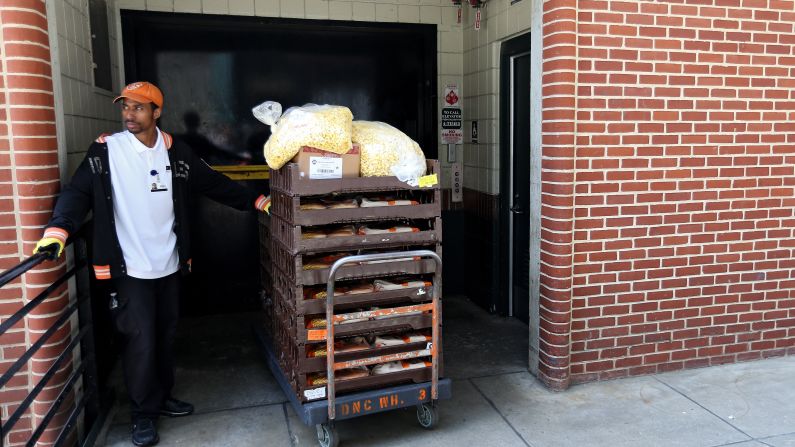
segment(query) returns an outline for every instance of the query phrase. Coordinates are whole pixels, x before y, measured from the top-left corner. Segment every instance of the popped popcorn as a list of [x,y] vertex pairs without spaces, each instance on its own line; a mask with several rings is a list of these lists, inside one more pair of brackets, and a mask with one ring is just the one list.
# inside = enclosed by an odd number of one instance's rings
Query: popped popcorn
[[351,137],[352,112],[346,107],[330,105],[319,105],[309,104],[304,106],[289,108],[271,127],[272,134],[264,146],[264,153],[268,166],[272,169],[278,169],[291,160],[299,151],[302,146],[307,146],[339,154],[347,153],[352,148]]
[[362,177],[375,176],[397,176],[402,182],[417,178],[425,174],[426,168],[425,156],[417,143],[399,130],[385,123],[380,122],[354,121],[352,137],[354,143],[359,143],[361,154],[361,173]]

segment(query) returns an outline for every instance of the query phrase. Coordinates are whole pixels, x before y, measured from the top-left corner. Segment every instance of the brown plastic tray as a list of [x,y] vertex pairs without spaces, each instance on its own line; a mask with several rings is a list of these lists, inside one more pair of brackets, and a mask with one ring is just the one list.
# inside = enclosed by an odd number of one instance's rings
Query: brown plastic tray
[[[383,348],[373,348],[365,350],[348,353],[335,353],[335,361],[340,362],[367,358],[399,353],[409,352],[422,350],[426,348],[428,342],[420,342]],[[320,357],[310,358],[305,355],[298,357],[298,369],[303,372],[318,372],[326,370],[326,357]]]
[[397,219],[427,219],[441,216],[441,193],[439,189],[413,193],[421,195],[418,205],[410,205],[336,209],[301,210],[301,196],[292,196],[278,190],[273,190],[271,195],[272,199],[271,213],[291,225],[301,225],[305,226],[352,222],[362,222]]
[[[421,259],[419,260],[395,261],[374,264],[354,265],[343,266],[337,271],[336,280],[363,278],[371,278],[401,275],[414,275],[435,273],[436,265],[433,259]],[[328,280],[330,268],[303,270],[303,255],[293,255],[277,240],[273,239],[270,253],[274,264],[273,273],[278,269],[293,285],[308,285],[325,284]],[[441,243],[429,247],[423,246],[421,248],[435,249],[436,253],[441,256]]]
[[[341,294],[334,296],[335,309],[348,309],[354,307],[362,307],[404,303],[414,304],[426,302],[432,300],[433,286],[428,287],[417,287],[360,294],[345,295]],[[297,314],[317,314],[325,312],[326,298],[310,299],[304,299],[304,286],[298,286],[292,285],[285,275],[277,271],[274,276],[276,286],[273,292],[278,295],[282,300],[290,304]],[[345,283],[339,283],[340,287]]]
[[[337,395],[343,395],[350,392],[381,388],[411,382],[426,382],[431,380],[431,367],[423,368],[381,375],[371,376],[351,380],[335,381]],[[304,390],[320,388],[317,386],[308,386],[306,377],[312,372],[322,372],[325,367],[325,357],[310,360],[318,360],[321,368],[317,369],[317,364],[311,367],[316,371],[303,371],[297,364],[295,355],[298,351],[298,346],[290,344],[290,349],[273,340],[278,363],[291,385],[299,400],[303,402],[308,401],[304,395]],[[439,374],[443,376],[443,355],[440,350],[439,365]],[[346,358],[341,358],[342,354],[337,354],[334,359],[339,361],[350,360]]]
[[272,216],[271,223],[272,238],[280,241],[287,251],[293,254],[351,250],[367,248],[379,249],[397,247],[408,245],[414,245],[438,243],[442,241],[442,222],[440,217],[428,219],[431,228],[420,232],[391,233],[372,235],[361,235],[330,237],[317,239],[303,239],[302,235],[306,227],[292,225],[278,217]]
[[271,217],[262,212],[258,212],[258,233],[259,247],[260,279],[260,285],[267,296],[272,295],[273,277],[273,271],[272,273],[273,263],[270,253],[271,238],[270,225]]
[[[280,191],[288,195],[319,195],[346,192],[377,192],[401,190],[426,190],[439,189],[439,184],[429,187],[413,187],[393,176],[377,177],[359,177],[351,178],[314,180],[301,177],[297,164],[289,163],[280,169],[270,171],[270,189]],[[428,168],[426,174],[434,174],[441,175],[438,160],[426,160]]]
[[[335,392],[338,397],[349,393],[382,388],[408,383],[416,383],[429,382],[431,379],[431,367],[403,371],[387,374],[363,377],[362,378],[346,380],[335,380]],[[286,375],[290,381],[298,399],[302,402],[310,401],[304,396],[304,391],[322,388],[324,386],[309,386],[307,383],[307,374],[295,371],[289,371]],[[283,372],[287,373],[287,369],[282,367]]]
[[[293,370],[304,373],[326,371],[326,357],[308,357],[309,350],[320,346],[325,347],[325,342],[299,345],[289,338],[288,331],[280,331],[275,334],[273,341],[277,352],[283,353],[284,365]],[[426,349],[427,341],[380,348],[372,348],[359,351],[344,353],[335,352],[335,361],[340,362],[399,353],[411,352]]]
[[[432,318],[430,314],[412,315],[386,318],[339,325],[335,326],[335,337],[347,337],[351,336],[381,334],[424,329],[430,328],[432,324]],[[309,330],[306,326],[306,321],[315,318],[324,318],[326,314],[304,315],[298,315],[275,295],[274,302],[274,319],[281,320],[273,323],[288,331],[289,338],[294,339],[297,345],[304,345],[308,343],[316,343],[321,340],[309,340]],[[325,328],[313,328],[322,330]]]

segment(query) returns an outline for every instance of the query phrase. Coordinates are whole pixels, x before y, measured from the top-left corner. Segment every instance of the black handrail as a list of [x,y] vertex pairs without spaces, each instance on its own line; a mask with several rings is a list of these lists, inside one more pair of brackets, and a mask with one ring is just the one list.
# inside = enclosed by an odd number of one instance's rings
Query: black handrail
[[[34,309],[38,305],[49,297],[49,294],[56,290],[61,285],[65,282],[81,268],[85,266],[85,262],[81,262],[49,286],[35,298],[1,324],[0,325],[0,336],[1,336]],[[0,388],[4,383],[0,379]]]
[[0,379],[0,387],[4,386],[27,362],[49,339],[60,327],[65,322],[70,318],[72,314],[77,308],[78,303],[73,303],[65,310],[54,324],[18,359]]
[[42,253],[38,253],[31,256],[16,266],[0,274],[0,287],[2,287],[28,271],[47,259],[48,254]]
[[[91,322],[89,293],[80,293],[80,297],[65,308],[54,323],[38,339],[26,352],[22,354],[0,378],[0,391],[52,336],[65,323],[78,311],[80,315],[80,329],[44,375],[23,400],[5,423],[0,420],[0,447],[4,445],[5,435],[11,431],[36,398],[69,357],[73,355],[74,349],[79,343],[89,350],[82,349],[82,361],[74,369],[45,416],[36,428],[27,442],[27,446],[34,446],[48,427],[51,421],[79,378],[83,377],[85,384],[83,394],[77,402],[54,444],[60,446],[66,441],[76,425],[77,417],[91,406],[92,411],[99,410],[96,370],[93,348],[93,327]],[[67,281],[74,277],[85,282],[87,278],[85,243],[82,239],[82,230],[67,241],[67,245],[79,241],[75,246],[76,261],[74,266],[51,284],[35,298],[0,324],[0,337],[29,314]],[[16,266],[0,274],[0,288],[13,281],[48,258],[48,254],[40,253],[28,258]]]
[[[81,341],[87,331],[85,327],[76,338],[74,338],[51,366],[46,373],[24,400],[19,405],[15,412],[9,418],[3,426],[12,427],[18,421],[41,391],[46,385],[50,379],[58,370],[65,359],[69,357],[73,348]],[[9,430],[1,430],[6,432]]]

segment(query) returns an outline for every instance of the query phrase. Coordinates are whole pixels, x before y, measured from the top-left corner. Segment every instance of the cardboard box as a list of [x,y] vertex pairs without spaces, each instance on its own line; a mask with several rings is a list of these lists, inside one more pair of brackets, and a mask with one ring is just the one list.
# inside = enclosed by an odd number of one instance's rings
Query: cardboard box
[[302,178],[319,179],[334,179],[356,177],[360,177],[360,151],[358,145],[353,145],[352,149],[348,152],[342,155],[306,146],[302,147],[298,153],[292,160],[299,168],[299,174]]

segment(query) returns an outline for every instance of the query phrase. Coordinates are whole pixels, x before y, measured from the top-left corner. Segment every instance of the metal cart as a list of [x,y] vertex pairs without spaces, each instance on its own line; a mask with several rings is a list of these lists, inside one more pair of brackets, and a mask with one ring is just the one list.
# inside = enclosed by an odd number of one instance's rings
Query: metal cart
[[[331,267],[327,283],[326,328],[319,330],[315,337],[326,340],[327,352],[327,399],[301,403],[297,398],[279,365],[274,351],[263,332],[258,329],[257,333],[266,351],[269,367],[300,418],[307,425],[316,426],[319,445],[323,447],[336,447],[340,442],[334,422],[364,415],[413,406],[417,406],[417,417],[421,426],[427,429],[433,428],[438,422],[437,401],[451,398],[451,383],[449,379],[439,379],[439,348],[441,313],[441,278],[442,262],[439,255],[429,250],[408,251],[349,256],[339,259]],[[431,303],[405,306],[394,308],[335,315],[333,302],[337,270],[344,265],[361,262],[385,261],[415,257],[430,258],[436,262]],[[346,320],[376,317],[385,318],[403,316],[409,312],[432,312],[432,341],[422,350],[380,356],[334,363],[334,326]],[[432,356],[432,377],[430,382],[392,386],[350,394],[337,398],[334,383],[335,371],[341,369],[415,358]]]

